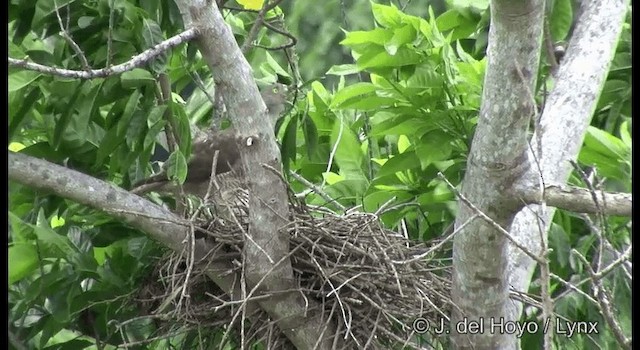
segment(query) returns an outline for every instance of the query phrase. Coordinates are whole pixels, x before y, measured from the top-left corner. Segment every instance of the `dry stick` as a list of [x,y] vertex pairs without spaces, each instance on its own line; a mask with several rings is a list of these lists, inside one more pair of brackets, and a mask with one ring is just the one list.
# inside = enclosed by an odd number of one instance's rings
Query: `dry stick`
[[263,24],[266,13],[277,6],[283,0],[274,0],[273,2],[265,1],[261,9],[258,13],[256,20],[250,30],[241,48],[241,51],[244,55],[248,51],[252,44],[251,43],[256,37],[262,24]]
[[287,49],[293,47],[297,44],[297,39],[293,35],[289,33],[284,30],[278,28],[268,22],[264,21],[262,24],[269,29],[288,38],[290,42],[277,46],[273,47],[269,47],[258,44],[255,44],[252,46],[264,49],[270,51],[275,51]]
[[[537,213],[534,213],[540,239],[540,246],[543,258],[540,259],[541,283],[541,292],[543,319],[548,321],[554,324],[555,319],[553,309],[553,300],[549,292],[551,283],[549,261],[546,257],[549,251],[548,242],[548,238],[545,232],[546,223],[541,222],[547,207],[545,199],[545,191],[546,187],[542,170],[538,157],[542,155],[542,139],[541,128],[539,127],[540,115],[535,99],[534,95],[527,83],[519,63],[515,60],[514,65],[517,73],[529,97],[529,102],[533,109],[535,121],[535,126],[537,146],[537,153],[533,150],[530,139],[527,142],[538,172],[540,203]],[[544,348],[548,350],[551,348],[553,341],[553,332],[545,332],[544,337]],[[549,42],[548,31],[545,34],[545,38]],[[554,59],[552,63],[557,69],[557,64]],[[546,19],[544,23],[548,24]],[[549,29],[547,24],[546,29]]]
[[[566,287],[570,289],[566,291],[554,298],[554,300],[559,300],[568,294],[573,291],[579,294],[591,302],[595,305],[598,302],[591,296],[577,287],[586,282],[585,280],[581,281],[575,284],[569,282],[563,279],[563,278],[552,273],[550,276],[562,284]],[[590,282],[590,278],[586,280]]]
[[520,249],[528,256],[537,262],[542,264],[544,260],[534,254],[529,250],[521,244],[507,231],[485,214],[474,205],[455,188],[446,178],[442,173],[443,172],[438,172],[438,176],[446,182],[449,187],[460,200],[477,214],[487,223],[502,234],[511,241],[511,243]]
[[110,67],[99,69],[94,69],[87,71],[70,70],[43,65],[22,59],[8,58],[8,62],[10,66],[14,66],[46,74],[72,78],[83,79],[102,78],[123,73],[144,65],[159,55],[172,48],[196,37],[199,34],[195,28],[190,28],[181,33],[176,35],[133,57],[127,62]]
[[[329,160],[327,165],[326,172],[329,173],[331,169],[333,162],[333,160],[337,151],[337,148],[341,140],[344,127],[344,123],[342,119],[340,119],[340,126],[338,136],[335,144],[330,154]],[[323,177],[323,179],[322,183],[320,187],[324,187],[324,186],[326,182],[326,177]]]
[[213,158],[213,161],[211,169],[211,174],[209,184],[207,190],[207,191],[203,200],[204,204],[208,202],[212,192],[211,192],[215,185],[216,191],[220,191],[220,187],[216,180],[217,168],[217,162],[219,155],[219,150],[215,150]]
[[[167,144],[169,148],[168,152],[172,153],[179,148],[179,142],[176,129],[177,123],[171,110],[172,100],[171,94],[172,94],[170,81],[168,75],[163,72],[158,78],[160,86],[161,99],[161,103],[165,105],[166,107],[163,117],[167,122],[165,126],[165,133],[167,140]],[[182,184],[178,184],[178,187],[172,191],[176,199],[176,212],[181,213],[184,215],[186,211],[186,196]]]
[[60,15],[58,6],[56,0],[54,0],[54,5],[57,18],[60,28],[60,34],[68,43],[79,58],[81,62],[82,68],[87,71],[91,69],[87,60],[83,52],[80,48],[78,44],[71,38],[67,31],[69,24],[69,7],[67,3],[67,21],[66,25],[67,26],[63,25],[62,19]]
[[[603,278],[611,272],[619,265],[630,259],[631,253],[631,245],[616,259],[610,265],[596,273],[591,277],[585,278],[578,282],[574,284],[566,281],[560,277],[555,275],[552,275],[555,279],[559,281],[570,289],[584,296],[596,305],[597,302],[588,295],[578,288],[585,283],[591,281],[595,280],[599,280]],[[571,291],[567,290],[555,297],[555,300],[559,300],[565,296]]]
[[577,250],[573,249],[570,251],[582,261],[592,279],[594,287],[594,293],[596,297],[597,304],[605,320],[613,332],[619,344],[626,349],[631,349],[631,339],[627,339],[614,315],[608,294],[600,279],[594,279],[595,273],[586,258],[580,254]]
[[551,34],[549,23],[549,16],[545,15],[543,26],[544,30],[544,36],[545,50],[547,54],[547,58],[551,67],[551,73],[554,78],[556,77],[558,69],[558,62],[556,59],[554,51],[554,47]]
[[346,208],[334,199],[332,198],[325,192],[317,186],[312,183],[306,179],[302,176],[290,170],[289,173],[293,178],[300,182],[307,187],[317,194],[326,201],[335,205],[344,212]]
[[114,20],[115,4],[115,0],[110,0],[109,5],[109,19],[107,39],[107,48],[106,67],[111,67],[111,62],[113,51],[113,36]]
[[444,239],[440,242],[432,247],[426,252],[415,256],[407,260],[400,261],[396,261],[392,260],[393,263],[398,264],[406,264],[414,262],[422,259],[429,255],[438,250],[454,237],[460,231],[474,220],[480,216],[476,213],[467,220]]
[[[596,216],[600,222],[601,230],[593,230],[598,238],[598,248],[597,257],[594,270],[588,261],[574,249],[572,250],[583,262],[587,267],[587,271],[591,278],[593,285],[594,296],[597,300],[597,304],[605,320],[613,332],[619,344],[626,348],[631,348],[630,339],[627,339],[614,315],[607,290],[601,280],[594,278],[596,271],[600,271],[602,265],[602,261],[604,250],[604,246],[607,240],[603,233],[608,232],[608,226],[597,197],[596,191],[592,183],[575,161],[571,161],[571,164],[578,173],[588,187],[595,205],[598,210]],[[586,220],[591,225],[590,220]]]
[[[543,320],[550,322],[551,324],[555,324],[555,318],[553,310],[553,300],[549,292],[551,284],[549,260],[547,256],[549,252],[548,244],[548,240],[545,234],[544,225],[541,221],[543,213],[546,212],[546,207],[544,199],[541,201],[540,213],[536,213],[536,223],[538,227],[538,231],[540,238],[540,246],[542,254],[545,258],[543,259],[544,263],[540,264],[541,284],[541,298],[542,302]],[[544,339],[544,348],[547,350],[551,349],[553,342],[553,332],[545,332]]]
[[[246,307],[247,302],[253,298],[253,295],[258,289],[262,283],[269,275],[277,267],[283,262],[289,259],[295,252],[300,246],[298,246],[285,255],[276,263],[271,267],[259,281],[255,283],[255,285],[247,295],[244,289],[247,281],[244,281],[245,277],[244,269],[246,264],[242,264],[243,273],[242,274],[242,282],[241,287],[243,291],[243,301],[240,307],[244,310]],[[236,312],[229,324],[229,328],[234,322],[240,312]],[[222,341],[226,340],[227,334],[229,332],[225,332]],[[281,293],[286,293],[291,291],[289,290],[278,291]],[[266,256],[271,260],[272,257]],[[268,294],[273,296],[273,293]]]
[[[602,263],[602,259],[604,243],[605,239],[602,233],[606,233],[610,231],[606,220],[604,216],[604,212],[597,197],[596,189],[593,187],[593,183],[575,161],[571,160],[570,162],[574,169],[579,175],[589,190],[593,201],[596,208],[596,216],[598,220],[601,227],[601,231],[595,230],[597,236],[599,241],[598,246],[598,253],[597,258],[595,262],[595,271],[599,270]],[[602,204],[606,206],[606,202]],[[603,201],[605,198],[603,194]]]

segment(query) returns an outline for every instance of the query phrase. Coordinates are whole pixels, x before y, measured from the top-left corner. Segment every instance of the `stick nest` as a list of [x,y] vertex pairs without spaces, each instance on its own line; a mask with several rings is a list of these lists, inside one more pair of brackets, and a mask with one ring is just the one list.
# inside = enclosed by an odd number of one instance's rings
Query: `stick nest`
[[[323,309],[323,322],[336,322],[338,331],[333,342],[335,349],[384,349],[402,346],[406,349],[416,349],[445,340],[430,333],[418,334],[413,327],[415,320],[427,320],[434,327],[447,318],[452,305],[449,295],[451,282],[448,253],[444,253],[440,241],[412,242],[396,232],[383,228],[378,217],[373,214],[352,211],[341,215],[318,209],[311,209],[303,204],[292,203],[290,213],[290,224],[285,228],[290,236],[290,257],[297,285],[306,298],[315,300]],[[233,344],[252,344],[259,340],[269,349],[287,349],[294,348],[267,313],[259,309],[250,313],[242,302],[234,301],[204,275],[202,267],[194,265],[189,274],[188,250],[180,254],[172,253],[157,266],[151,283],[146,284],[138,297],[145,300],[150,314],[157,315],[164,313],[167,328],[210,327],[223,326],[222,337]],[[212,258],[229,260],[236,269],[228,272],[242,276],[242,251],[247,218],[243,217],[241,226],[213,218],[201,227],[207,232],[207,241],[213,242]],[[247,285],[244,290],[249,293],[250,289]]]

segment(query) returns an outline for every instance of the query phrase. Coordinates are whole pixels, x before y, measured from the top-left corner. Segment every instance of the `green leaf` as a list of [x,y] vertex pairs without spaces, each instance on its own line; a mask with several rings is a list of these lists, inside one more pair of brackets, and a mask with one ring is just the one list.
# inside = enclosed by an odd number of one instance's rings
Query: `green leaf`
[[73,246],[67,237],[59,234],[49,227],[48,221],[44,216],[44,211],[41,209],[39,213],[36,225],[27,224],[32,227],[38,239],[45,248],[48,256],[59,258],[67,258],[76,254],[76,252]]
[[376,28],[369,31],[359,31],[347,32],[345,39],[340,42],[341,45],[351,47],[358,47],[364,45],[369,45],[383,47],[393,36],[393,32],[385,29],[380,28]]
[[135,90],[128,99],[121,117],[118,121],[117,128],[117,136],[125,136],[126,131],[129,127],[130,122],[138,108],[139,101],[141,97],[141,94],[139,90]]
[[173,113],[173,119],[176,125],[172,125],[174,132],[178,137],[179,145],[181,151],[185,157],[191,155],[191,141],[192,141],[190,121],[182,105],[171,103],[171,110]]
[[[45,306],[49,306],[49,308],[45,308],[53,317],[47,318],[42,331],[41,336],[39,340],[39,348],[43,349],[52,337],[64,328],[64,324],[67,320],[69,315],[68,310],[63,309],[65,305],[61,305],[61,307],[55,307],[59,305],[50,305],[45,302]],[[61,296],[56,296],[56,302],[60,301]],[[49,298],[45,301],[49,301],[53,296],[49,296]],[[54,317],[58,314],[59,318]]]
[[78,27],[81,29],[85,29],[90,26],[95,18],[96,17],[84,16],[80,16],[78,20]]
[[395,204],[402,203],[414,197],[406,191],[398,190],[376,190],[371,193],[369,193],[364,197],[363,202],[363,209],[368,212],[374,212],[382,206],[386,204],[391,200],[394,199],[393,203]]
[[123,88],[128,89],[135,89],[152,84],[155,84],[155,80],[151,73],[145,69],[139,68],[134,68],[133,70],[125,72],[120,75],[120,80]]
[[327,73],[327,74],[340,76],[351,75],[356,74],[361,71],[356,64],[345,64],[341,65],[335,65],[331,67]]
[[407,81],[407,87],[416,88],[420,88],[424,89],[429,88],[436,88],[441,89],[444,83],[444,79],[442,75],[438,72],[436,70],[434,66],[428,63],[417,65],[417,67],[411,77]]
[[560,265],[560,267],[564,268],[568,266],[569,262],[569,257],[571,248],[571,244],[568,236],[563,227],[555,223],[552,223],[549,229],[549,242],[553,250],[552,249],[553,254]]
[[554,6],[549,19],[550,32],[554,42],[565,40],[567,36],[573,21],[573,17],[572,0],[554,0]]
[[390,97],[385,97],[372,95],[368,97],[350,99],[346,101],[340,105],[335,107],[336,110],[355,109],[365,111],[376,111],[381,109],[387,106],[394,106],[398,101],[397,99]]
[[92,245],[91,238],[80,228],[76,226],[73,226],[69,228],[67,235],[70,241],[76,248],[79,252],[84,253],[91,252],[93,246]]
[[157,105],[153,107],[149,113],[147,120],[147,127],[151,128],[154,124],[155,125],[162,120],[163,120],[163,115],[167,109],[167,105]]
[[168,178],[172,180],[177,180],[182,185],[186,179],[188,169],[187,168],[187,162],[185,157],[180,150],[175,150],[169,157],[166,163],[167,173]]
[[611,64],[610,73],[613,72],[625,71],[631,69],[632,59],[631,57],[631,53],[625,52],[620,52],[615,55],[613,60]]
[[436,18],[436,24],[439,30],[442,32],[452,29],[458,26],[461,22],[461,18],[460,13],[456,10],[453,9],[446,11]]
[[144,149],[148,149],[151,145],[155,143],[157,135],[161,132],[166,124],[166,121],[162,120],[161,120],[149,128],[149,130],[146,135],[144,141]]
[[144,132],[146,131],[147,117],[143,111],[137,111],[134,115],[129,124],[129,127],[126,131],[125,138],[127,144],[130,150],[140,150],[141,147],[136,147],[139,143],[144,141]]
[[42,75],[37,72],[25,70],[20,70],[18,71],[10,72],[8,78],[8,92],[14,92],[32,84]]
[[360,147],[360,143],[357,136],[344,121],[337,121],[334,125],[331,135],[331,143],[335,149],[335,161],[340,168],[341,174],[345,175],[346,179],[364,179],[366,178],[363,171],[364,156]]
[[420,165],[420,161],[415,151],[410,150],[398,155],[394,156],[386,161],[377,173],[377,177],[382,177],[395,174],[398,172],[400,172],[416,168]]
[[448,0],[447,3],[453,8],[459,10],[470,8],[474,9],[476,11],[486,10],[489,6],[490,0]]
[[[165,38],[162,30],[158,24],[155,21],[148,18],[144,18],[142,22],[143,27],[142,32],[143,42],[146,48],[150,48],[162,42]],[[161,73],[165,71],[168,60],[168,52],[164,52],[157,56],[153,60],[150,65],[153,71],[157,73]]]
[[39,86],[34,86],[21,100],[20,108],[9,108],[9,130],[8,128],[9,139],[11,139],[15,132],[20,126],[22,122],[27,115],[31,110],[33,106],[39,99],[41,95],[41,90]]
[[297,118],[291,118],[286,128],[284,133],[282,142],[281,153],[283,164],[283,170],[286,175],[290,167],[290,162],[295,162],[296,160],[297,142],[296,138],[297,134]]
[[268,68],[270,69],[266,70],[274,75],[276,74],[279,75],[283,77],[289,77],[289,73],[281,67],[278,63],[269,53],[270,52],[265,52],[266,61],[265,63]]
[[621,123],[619,132],[621,137],[621,141],[625,144],[626,149],[631,149],[632,141],[631,135],[630,132],[630,125],[629,121],[625,120],[625,121]]
[[56,123],[53,135],[53,144],[56,149],[61,145],[64,138],[63,135],[72,119],[75,112],[75,108],[73,108],[78,98],[84,90],[83,87],[86,81],[82,81],[81,85],[76,89],[73,95],[67,103],[68,108],[64,111]]
[[359,99],[363,97],[363,95],[369,95],[375,92],[376,88],[373,84],[369,83],[357,83],[346,87],[340,90],[335,94],[331,103],[331,108],[335,108],[339,106],[347,101],[351,99]]
[[422,60],[422,56],[412,49],[405,47],[398,48],[398,51],[393,56],[388,54],[384,49],[376,47],[368,47],[356,61],[358,66],[363,69],[372,68],[392,67],[395,68],[417,64]]
[[325,188],[326,193],[332,198],[343,201],[347,200],[353,204],[358,203],[362,198],[367,189],[368,185],[367,180],[363,178],[361,179],[346,179],[330,185]]
[[389,6],[373,3],[371,3],[372,11],[375,19],[377,23],[384,27],[391,28],[399,26],[402,22],[402,20],[405,15],[401,12],[394,6]]
[[98,149],[96,156],[96,164],[103,164],[104,160],[109,156],[111,156],[113,152],[124,140],[124,136],[118,136],[118,127],[113,127],[106,133]]
[[89,123],[93,116],[98,113],[98,106],[96,103],[97,98],[102,89],[105,80],[100,80],[92,86],[90,85],[84,85],[83,90],[84,94],[77,107],[78,113],[74,118],[73,123],[75,131],[79,140],[85,140],[87,134]]
[[302,127],[304,135],[307,154],[311,159],[315,154],[317,150],[318,142],[318,131],[312,119],[308,117],[303,117],[303,123]]
[[401,154],[405,152],[411,145],[411,141],[408,139],[406,135],[400,135],[399,139],[398,137],[398,142],[397,146],[398,148],[398,152]]
[[399,135],[403,134],[408,135],[413,135],[417,132],[434,124],[413,114],[399,114],[388,112],[378,112],[373,117],[371,121],[372,127],[370,135],[374,136],[395,135]]
[[421,137],[419,143],[416,144],[416,152],[418,155],[422,169],[426,169],[429,165],[435,161],[447,160],[450,156],[452,152],[452,147],[451,142],[453,141],[451,135],[450,135],[443,131],[437,130],[428,132]]
[[38,253],[35,245],[29,242],[18,242],[10,245],[8,250],[9,272],[9,285],[11,285],[30,275],[38,266],[39,260]]
[[590,126],[585,136],[584,145],[579,154],[578,159],[580,163],[596,166],[599,172],[602,176],[609,177],[625,181],[629,180],[631,172],[631,151],[623,141],[608,133],[594,127]]
[[596,109],[599,110],[604,108],[621,100],[625,96],[631,92],[631,84],[627,81],[616,79],[610,79],[605,82],[603,87],[602,92],[598,101]]
[[416,30],[410,25],[406,25],[395,30],[393,36],[389,41],[385,43],[384,47],[389,55],[395,55],[398,50],[398,48],[406,44],[410,43],[416,39]]
[[592,126],[590,126],[587,131],[584,142],[586,146],[609,157],[616,158],[621,158],[626,156],[629,154],[629,150],[621,140],[614,136],[606,132]]

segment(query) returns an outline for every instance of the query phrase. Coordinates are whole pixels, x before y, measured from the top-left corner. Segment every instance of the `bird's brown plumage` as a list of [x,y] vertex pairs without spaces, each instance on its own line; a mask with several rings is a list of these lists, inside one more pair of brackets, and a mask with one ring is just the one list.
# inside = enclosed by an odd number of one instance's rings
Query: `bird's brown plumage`
[[[240,151],[238,147],[239,142],[234,128],[229,128],[221,131],[210,130],[192,144],[192,154],[188,164],[187,178],[183,186],[184,192],[203,198],[206,194],[209,186],[214,155],[218,150],[218,160],[216,166],[216,182],[220,189],[212,189],[215,202],[222,202],[222,206],[236,208],[242,205],[246,207],[248,196],[243,171],[240,160]],[[261,94],[267,108],[267,113],[271,120],[275,123],[284,110],[288,91],[286,85],[276,83],[263,90]],[[169,181],[163,172],[144,181],[131,191],[140,194],[152,191],[165,192],[171,191],[176,186]]]

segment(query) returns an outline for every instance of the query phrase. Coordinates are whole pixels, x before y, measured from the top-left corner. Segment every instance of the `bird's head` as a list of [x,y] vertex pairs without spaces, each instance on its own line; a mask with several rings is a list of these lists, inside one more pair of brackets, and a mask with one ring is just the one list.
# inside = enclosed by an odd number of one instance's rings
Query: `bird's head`
[[269,86],[261,91],[261,95],[265,104],[267,108],[268,113],[274,123],[278,120],[281,115],[284,111],[286,106],[287,98],[289,91],[287,86],[283,84],[279,83],[274,83]]

